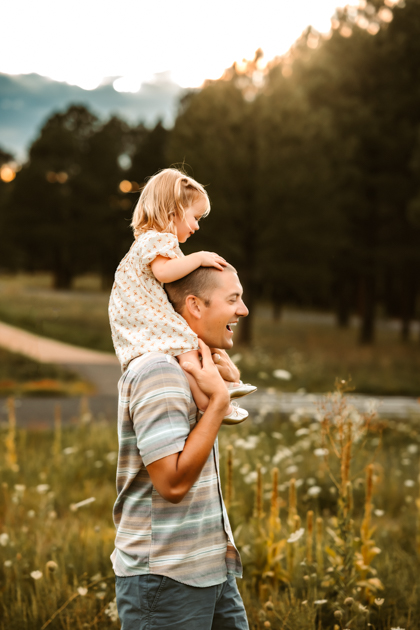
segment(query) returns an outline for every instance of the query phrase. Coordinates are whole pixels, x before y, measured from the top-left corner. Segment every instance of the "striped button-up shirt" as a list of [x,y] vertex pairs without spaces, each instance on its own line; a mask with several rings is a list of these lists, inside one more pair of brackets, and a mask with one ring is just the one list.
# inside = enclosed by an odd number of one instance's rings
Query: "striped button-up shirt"
[[233,538],[220,487],[218,445],[216,441],[199,477],[180,503],[173,504],[164,499],[154,487],[146,467],[155,461],[183,450],[187,437],[196,424],[197,410],[186,378],[176,359],[165,354],[148,353],[132,361],[119,381],[119,405],[118,422],[119,452],[117,470],[117,497],[113,513],[116,530],[115,549],[111,556],[115,574],[123,577],[150,573],[164,575],[188,585],[206,587],[224,582],[228,572],[240,577],[242,570],[239,554],[234,545]]

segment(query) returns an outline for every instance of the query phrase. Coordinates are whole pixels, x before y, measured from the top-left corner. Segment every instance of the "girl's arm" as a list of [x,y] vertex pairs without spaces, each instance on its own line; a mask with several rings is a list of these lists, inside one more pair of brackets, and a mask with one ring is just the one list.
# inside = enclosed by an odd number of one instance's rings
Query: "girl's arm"
[[172,259],[159,255],[151,262],[151,268],[154,275],[159,282],[164,283],[169,283],[179,279],[187,275],[200,266],[207,267],[213,267],[223,271],[223,267],[227,265],[225,259],[215,253],[205,251],[201,251],[179,258]]

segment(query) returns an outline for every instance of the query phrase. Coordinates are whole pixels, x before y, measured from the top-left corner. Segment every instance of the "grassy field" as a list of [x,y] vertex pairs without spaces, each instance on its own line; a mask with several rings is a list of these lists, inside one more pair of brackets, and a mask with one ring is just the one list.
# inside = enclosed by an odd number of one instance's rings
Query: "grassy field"
[[[288,419],[267,408],[260,424],[248,423],[237,428],[223,427],[220,436],[224,495],[244,565],[244,579],[238,581],[245,602],[252,630],[271,628],[275,630],[412,629],[420,628],[420,586],[419,467],[420,433],[414,421],[377,421],[369,416],[360,416],[338,393],[314,418],[295,413]],[[109,559],[115,535],[110,512],[115,496],[115,474],[117,447],[116,428],[98,421],[62,429],[57,421],[55,431],[32,432],[14,429],[12,413],[10,426],[1,428],[0,461],[2,488],[0,503],[0,630],[82,629],[120,627],[115,611],[113,577]]]
[[69,370],[50,364],[40,363],[22,355],[9,352],[0,347],[0,396],[18,395],[23,396],[36,396],[55,395],[72,396],[91,393],[95,390],[92,385],[80,379],[78,375]]
[[[420,396],[420,363],[419,340],[404,344],[400,343],[398,331],[382,326],[378,327],[376,343],[370,347],[360,347],[357,342],[357,329],[339,329],[321,317],[301,319],[299,311],[293,318],[293,311],[289,311],[289,317],[276,323],[270,317],[269,310],[262,306],[256,309],[254,332],[254,342],[250,348],[235,346],[234,353],[244,379],[263,387],[274,387],[283,391],[304,390],[308,392],[329,391],[337,378],[351,378],[358,393]],[[50,288],[51,278],[42,276],[0,277],[0,320],[19,326],[36,333],[85,347],[113,352],[107,313],[108,294],[99,291],[96,278],[79,279],[77,292],[53,292]],[[272,374],[276,370],[283,370],[283,378],[277,378]]]

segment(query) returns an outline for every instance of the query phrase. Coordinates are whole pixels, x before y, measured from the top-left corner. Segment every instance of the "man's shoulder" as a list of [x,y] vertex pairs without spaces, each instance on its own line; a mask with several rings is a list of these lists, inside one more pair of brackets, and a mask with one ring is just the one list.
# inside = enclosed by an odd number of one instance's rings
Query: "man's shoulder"
[[137,357],[130,362],[122,377],[125,381],[130,380],[141,380],[148,378],[157,373],[161,373],[162,371],[167,374],[172,374],[175,378],[177,377],[182,379],[186,378],[178,362],[174,357],[163,353],[151,352]]

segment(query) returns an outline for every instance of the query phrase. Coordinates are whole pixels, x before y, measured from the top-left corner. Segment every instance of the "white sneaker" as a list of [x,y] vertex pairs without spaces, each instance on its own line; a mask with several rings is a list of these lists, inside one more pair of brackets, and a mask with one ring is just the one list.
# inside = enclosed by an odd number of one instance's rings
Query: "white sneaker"
[[222,424],[227,425],[232,425],[241,423],[249,416],[248,412],[244,409],[239,407],[236,403],[232,403],[232,411],[227,415],[223,418]]
[[239,386],[235,387],[236,386],[228,386],[230,397],[232,399],[238,398],[252,393],[256,391],[257,387],[250,384],[245,384],[241,381],[239,381]]

